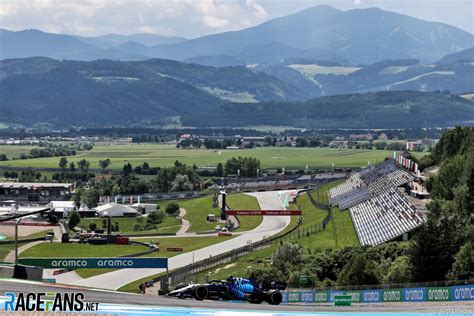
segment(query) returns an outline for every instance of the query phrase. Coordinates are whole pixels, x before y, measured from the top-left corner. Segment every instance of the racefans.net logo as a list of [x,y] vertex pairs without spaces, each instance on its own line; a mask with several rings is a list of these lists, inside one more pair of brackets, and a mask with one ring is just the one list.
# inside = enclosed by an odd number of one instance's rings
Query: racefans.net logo
[[51,292],[23,293],[4,292],[6,299],[4,303],[4,312],[28,312],[39,311],[62,312],[90,312],[97,311],[99,303],[97,302],[84,302],[85,294],[80,292],[62,293]]

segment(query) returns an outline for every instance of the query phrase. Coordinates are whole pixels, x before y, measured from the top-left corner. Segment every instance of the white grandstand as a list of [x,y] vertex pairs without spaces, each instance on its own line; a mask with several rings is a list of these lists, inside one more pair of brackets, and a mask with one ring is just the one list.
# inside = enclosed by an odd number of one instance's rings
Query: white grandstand
[[386,159],[385,161],[372,167],[353,174],[342,184],[329,190],[329,200],[332,205],[337,205],[341,210],[349,208],[354,225],[361,245],[377,245],[396,238],[420,226],[424,220],[423,216],[396,188],[414,180],[414,176],[400,167],[391,159]]
[[388,159],[383,162],[373,167],[365,169],[359,172],[352,174],[347,181],[336,187],[329,190],[329,198],[332,205],[338,205],[341,210],[346,209],[381,193],[393,187],[397,187],[410,182],[414,180],[414,177],[408,172],[396,165],[395,161],[391,159]]
[[424,216],[395,188],[391,188],[390,190],[354,206],[349,209],[359,240],[361,245],[377,245],[396,238],[420,226],[425,220]]

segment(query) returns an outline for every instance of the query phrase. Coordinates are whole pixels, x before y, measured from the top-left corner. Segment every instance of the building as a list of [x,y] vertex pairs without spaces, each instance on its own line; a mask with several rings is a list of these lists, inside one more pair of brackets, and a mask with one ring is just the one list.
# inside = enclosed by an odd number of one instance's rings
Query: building
[[100,217],[105,217],[109,216],[114,217],[134,217],[140,214],[139,213],[138,211],[130,207],[124,205],[113,203],[109,203],[97,207],[91,210],[91,211],[95,211]]
[[147,214],[157,210],[157,204],[149,203],[135,203],[130,205],[131,208],[135,209],[141,213]]
[[48,204],[50,208],[54,209],[54,214],[59,218],[63,218],[68,217],[70,212],[76,210],[75,202],[71,201],[52,201]]
[[351,134],[349,137],[349,139],[354,140],[371,140],[373,139],[373,135],[369,133],[365,134]]
[[52,201],[68,201],[74,192],[74,183],[33,183],[11,182],[0,182],[0,201],[10,200],[14,200],[17,202],[37,202],[48,203]]

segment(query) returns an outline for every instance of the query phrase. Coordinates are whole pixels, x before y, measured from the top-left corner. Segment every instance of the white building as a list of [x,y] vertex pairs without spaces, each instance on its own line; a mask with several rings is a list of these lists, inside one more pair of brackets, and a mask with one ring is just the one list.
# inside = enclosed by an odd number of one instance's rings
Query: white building
[[101,217],[111,216],[112,217],[134,217],[140,214],[139,213],[138,211],[130,207],[124,205],[113,203],[103,204],[91,210],[97,212],[97,214]]
[[51,201],[49,205],[51,209],[52,208],[53,208],[55,213],[62,213],[63,217],[68,217],[69,213],[77,209],[76,208],[74,201]]
[[135,204],[131,204],[130,207],[146,214],[150,213],[157,210],[157,204],[149,203],[133,203]]

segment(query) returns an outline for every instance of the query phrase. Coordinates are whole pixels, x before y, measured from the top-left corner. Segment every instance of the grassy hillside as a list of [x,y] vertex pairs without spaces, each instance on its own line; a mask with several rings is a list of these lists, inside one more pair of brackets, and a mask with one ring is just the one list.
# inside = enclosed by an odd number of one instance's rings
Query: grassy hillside
[[[216,223],[206,221],[206,215],[211,214],[220,215],[220,207],[212,208],[212,196],[206,196],[208,197],[199,198],[183,201],[178,201],[180,207],[185,208],[187,212],[184,218],[190,221],[191,226],[188,232],[196,232],[214,230]],[[251,209],[260,210],[257,200],[253,197],[242,194],[234,194],[228,196],[228,204],[231,208],[238,209]],[[250,230],[258,226],[262,220],[262,216],[239,216],[240,226],[238,231]]]
[[152,59],[144,61],[126,62],[107,60],[98,60],[89,62],[73,61],[60,61],[42,58],[0,60],[0,97],[3,101],[0,110],[0,115],[10,121],[23,122],[47,122],[59,125],[122,124],[215,109],[228,100],[237,100],[250,102],[268,101],[305,100],[308,96],[296,86],[292,86],[264,73],[255,73],[245,67],[227,67],[217,68],[193,64],[186,64],[169,60]]

